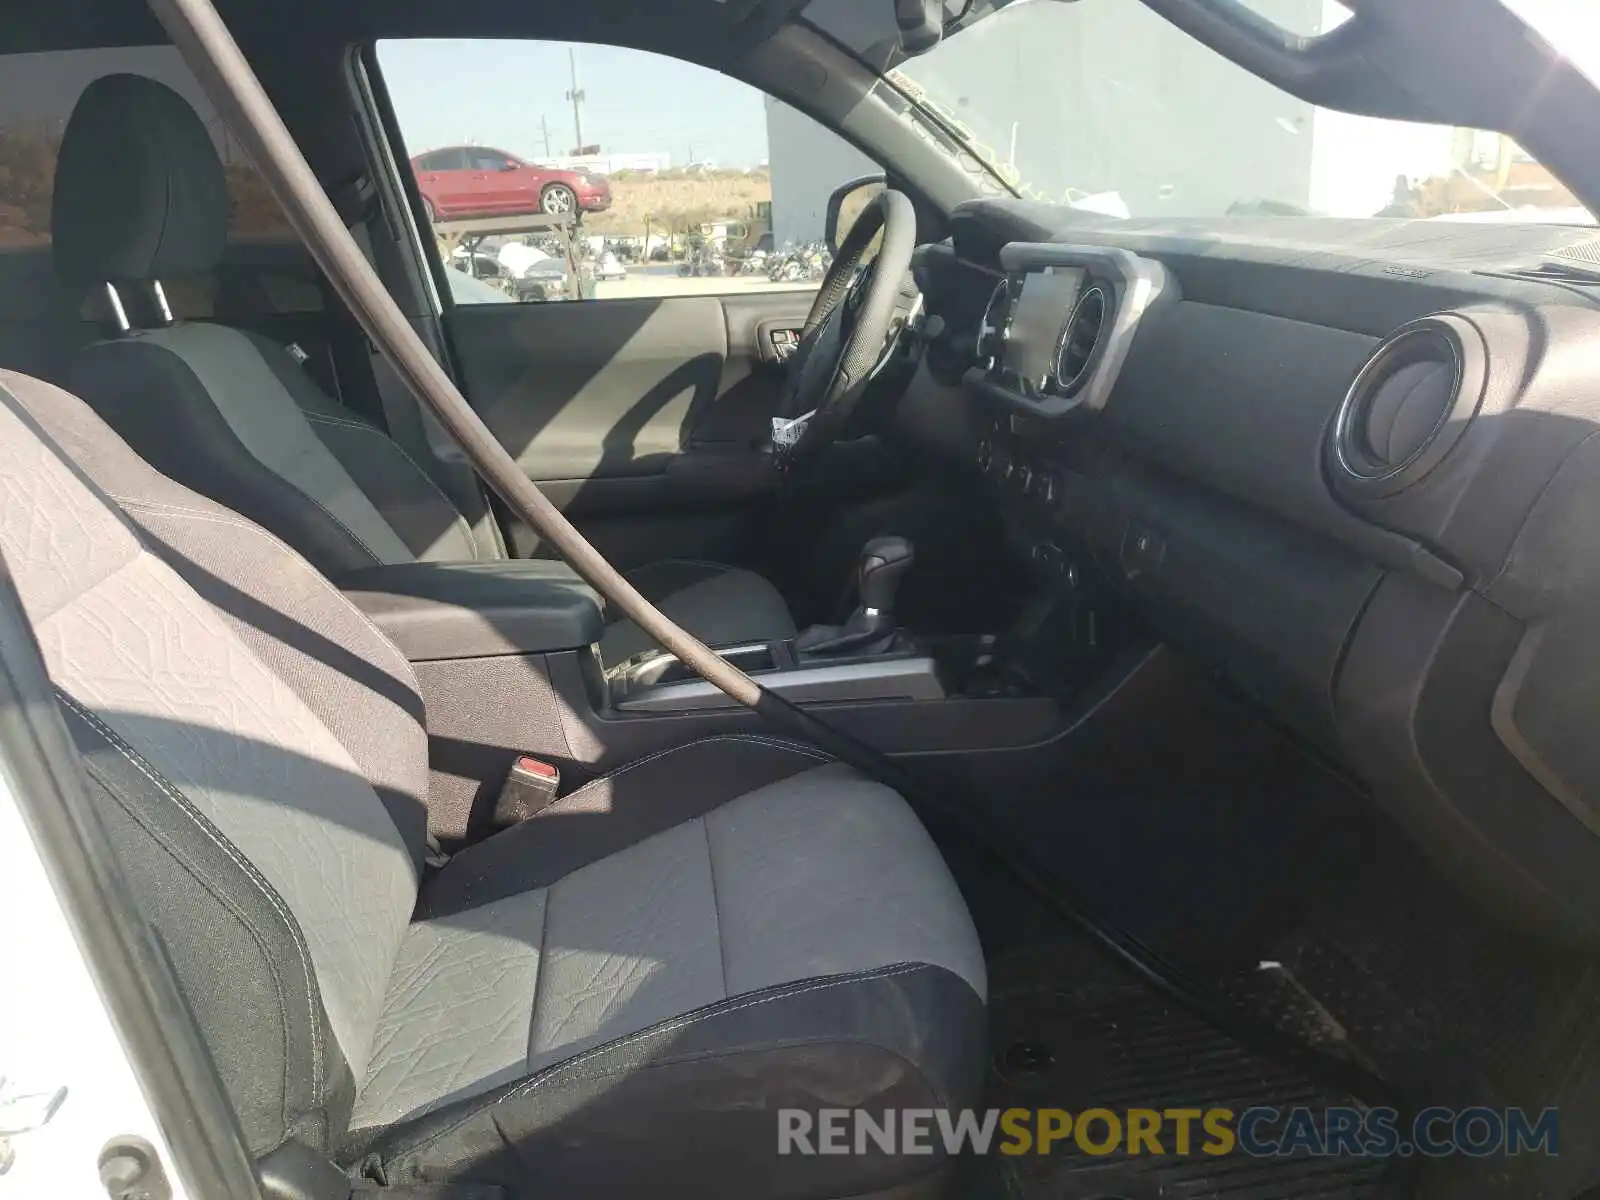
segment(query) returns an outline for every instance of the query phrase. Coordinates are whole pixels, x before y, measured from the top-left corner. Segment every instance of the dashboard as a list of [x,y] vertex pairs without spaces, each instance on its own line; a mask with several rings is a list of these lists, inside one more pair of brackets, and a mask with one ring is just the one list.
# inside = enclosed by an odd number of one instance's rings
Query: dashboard
[[1158,632],[1256,699],[1280,724],[1339,761],[1421,845],[1500,911],[1565,938],[1600,946],[1600,741],[1587,732],[1600,684],[1600,232],[1590,229],[1282,219],[1173,222],[1111,220],[1043,205],[981,200],[956,209],[948,242],[919,248],[914,270],[943,331],[927,347],[907,412],[913,436],[960,458],[1000,511],[1008,540],[1045,586],[1069,591],[1089,572]]

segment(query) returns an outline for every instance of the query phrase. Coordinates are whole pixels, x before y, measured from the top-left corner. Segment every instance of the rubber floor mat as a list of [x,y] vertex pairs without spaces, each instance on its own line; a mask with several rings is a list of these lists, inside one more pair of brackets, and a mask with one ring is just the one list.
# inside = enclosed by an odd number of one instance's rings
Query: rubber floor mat
[[1404,844],[1380,845],[1368,875],[1335,894],[1294,935],[1269,950],[1324,1005],[1375,1069],[1418,1103],[1560,1112],[1560,1153],[1485,1157],[1457,1156],[1420,1163],[1414,1192],[1420,1200],[1571,1200],[1600,1182],[1600,1065],[1600,955],[1542,943],[1526,932],[1492,923]]
[[[1227,1108],[1239,1112],[1255,1106],[1323,1108],[1351,1103],[1280,1065],[1261,1058],[1142,985],[1114,979],[1066,988],[1031,983],[1009,988],[998,978],[999,989],[991,998],[990,1104],[997,1108],[1059,1108],[1075,1114],[1094,1107],[1124,1114],[1128,1109]],[[1070,1141],[1057,1142],[1049,1155],[1029,1154],[1003,1160],[1006,1189],[1016,1200],[1206,1200],[1370,1200],[1380,1194],[1385,1164],[1371,1160],[1330,1157],[1254,1158],[1239,1152],[1220,1157],[1176,1154],[1170,1125],[1162,1130],[1165,1154],[1089,1156]],[[1204,1139],[1196,1122],[1194,1145]]]

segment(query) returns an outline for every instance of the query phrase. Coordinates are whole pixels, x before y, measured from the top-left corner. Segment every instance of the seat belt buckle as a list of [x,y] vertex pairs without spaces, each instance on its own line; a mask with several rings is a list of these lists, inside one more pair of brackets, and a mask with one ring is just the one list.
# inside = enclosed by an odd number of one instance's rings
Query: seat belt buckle
[[560,789],[560,772],[554,765],[528,755],[521,755],[513,762],[497,799],[492,819],[496,825],[506,827],[518,824],[535,816],[554,801]]

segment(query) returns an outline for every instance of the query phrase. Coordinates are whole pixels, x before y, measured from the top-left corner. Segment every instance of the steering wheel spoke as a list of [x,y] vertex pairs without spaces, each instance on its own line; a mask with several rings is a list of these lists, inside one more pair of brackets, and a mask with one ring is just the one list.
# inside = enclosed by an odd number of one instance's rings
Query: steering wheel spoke
[[[886,189],[864,209],[852,227],[822,283],[804,327],[800,346],[791,362],[785,412],[811,414],[789,454],[792,460],[802,460],[838,437],[845,430],[863,392],[885,358],[898,314],[901,282],[909,272],[916,236],[915,208],[904,194]],[[881,230],[882,240],[873,258],[866,258]]]

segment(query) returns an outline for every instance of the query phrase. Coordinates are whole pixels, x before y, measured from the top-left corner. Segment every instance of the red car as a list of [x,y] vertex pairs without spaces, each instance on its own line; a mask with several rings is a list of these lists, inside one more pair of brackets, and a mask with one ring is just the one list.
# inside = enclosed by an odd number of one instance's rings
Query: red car
[[481,146],[458,146],[432,150],[410,160],[430,219],[513,213],[544,213],[554,215],[605,211],[613,200],[608,182],[603,177],[581,170],[538,167],[502,151]]

